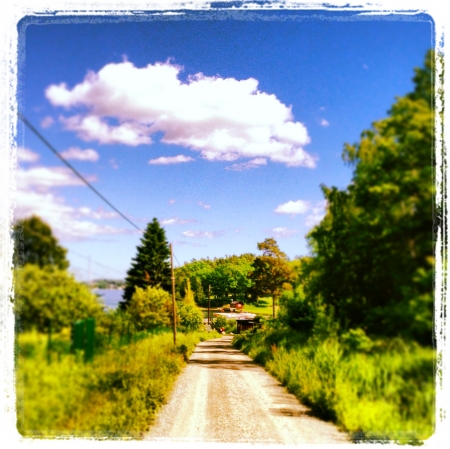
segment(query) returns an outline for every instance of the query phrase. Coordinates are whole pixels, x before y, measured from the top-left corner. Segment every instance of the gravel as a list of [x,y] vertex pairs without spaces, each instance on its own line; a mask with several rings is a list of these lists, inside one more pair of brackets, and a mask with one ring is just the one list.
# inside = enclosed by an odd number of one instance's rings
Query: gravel
[[324,444],[349,443],[348,436],[334,425],[311,416],[309,408],[303,405],[276,380],[247,356],[231,346],[231,335],[200,343],[193,353],[187,366],[178,379],[167,404],[161,410],[154,424],[146,435],[145,440],[165,442],[202,442],[280,444],[292,445],[318,443]]

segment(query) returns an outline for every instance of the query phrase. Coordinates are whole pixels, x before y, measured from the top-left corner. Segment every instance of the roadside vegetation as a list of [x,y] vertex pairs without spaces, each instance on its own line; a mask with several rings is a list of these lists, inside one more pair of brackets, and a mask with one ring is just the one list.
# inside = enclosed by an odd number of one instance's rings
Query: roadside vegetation
[[[15,225],[16,258],[15,279],[15,299],[16,327],[15,368],[17,403],[17,429],[23,436],[42,438],[68,436],[139,439],[152,423],[157,411],[166,400],[174,381],[186,363],[196,344],[207,339],[220,337],[216,331],[205,332],[201,312],[194,302],[192,292],[187,288],[184,296],[176,302],[177,339],[174,345],[172,330],[173,316],[171,295],[156,282],[147,282],[155,277],[150,267],[144,267],[147,276],[141,284],[133,286],[133,292],[125,306],[114,310],[106,310],[100,299],[84,284],[77,281],[67,270],[66,250],[59,245],[49,226],[38,217],[34,216]],[[91,356],[87,358],[88,340],[87,319],[93,324]],[[76,329],[82,329],[81,350],[77,344]],[[129,293],[131,289],[130,275],[127,279]],[[157,228],[151,222],[150,232]],[[162,242],[166,236],[162,230]]]
[[432,208],[434,193],[430,160],[434,133],[433,63],[434,54],[430,51],[422,69],[416,69],[414,92],[396,100],[387,118],[374,123],[372,129],[363,132],[359,143],[344,146],[343,160],[354,167],[353,180],[346,190],[322,187],[327,202],[326,217],[307,234],[311,255],[292,262],[293,276],[288,284],[282,285],[277,318],[269,321],[264,329],[236,336],[233,343],[263,365],[319,416],[334,421],[350,433],[355,441],[395,441],[418,444],[432,435],[435,421],[435,365],[437,356],[433,347],[433,282],[434,264],[432,234],[433,224]]

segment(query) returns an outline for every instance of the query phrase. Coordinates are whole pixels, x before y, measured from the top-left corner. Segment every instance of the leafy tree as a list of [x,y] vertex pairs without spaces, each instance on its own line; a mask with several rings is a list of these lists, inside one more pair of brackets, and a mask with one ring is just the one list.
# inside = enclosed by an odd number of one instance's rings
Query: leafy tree
[[35,264],[42,268],[48,265],[53,265],[61,269],[68,269],[69,263],[66,258],[67,250],[59,245],[57,239],[54,237],[50,226],[38,216],[34,215],[24,220],[18,222],[14,225],[15,255],[18,265],[29,264]]
[[34,327],[41,332],[47,331],[50,318],[52,322],[52,329],[58,332],[61,328],[70,326],[73,321],[90,317],[102,318],[104,306],[96,295],[91,292],[88,286],[76,281],[72,275],[68,272],[49,265],[41,268],[37,265],[27,264],[22,268],[16,268],[16,296],[15,309],[19,323],[23,330],[28,330]]
[[286,254],[280,250],[276,241],[272,238],[267,238],[262,242],[257,244],[258,249],[263,251],[263,255],[255,258],[253,262],[253,271],[248,275],[253,284],[250,290],[253,301],[257,301],[258,297],[272,295],[275,303],[277,297],[280,295],[283,284],[291,280],[293,273],[292,269],[288,262]]
[[161,326],[168,326],[171,322],[171,312],[172,304],[171,295],[166,291],[158,287],[153,287],[149,286],[144,289],[137,286],[128,305],[127,311],[139,331],[140,330],[149,329]]
[[137,255],[133,260],[132,265],[127,274],[123,296],[124,300],[119,303],[120,308],[126,309],[137,287],[144,289],[149,286],[155,287],[159,287],[168,292],[171,292],[171,272],[169,260],[170,252],[164,229],[159,224],[155,217],[148,225],[141,240],[141,245],[137,247]]
[[434,54],[429,52],[423,69],[416,69],[415,90],[410,94],[397,99],[386,118],[374,123],[372,129],[363,131],[360,142],[353,145],[345,145],[343,156],[345,162],[354,166],[353,181],[346,190],[321,186],[328,203],[326,217],[309,233],[309,243],[315,256],[310,266],[307,294],[323,298],[324,302],[332,306],[343,329],[360,327],[373,334],[406,336],[431,345],[433,306],[432,281],[434,262],[432,241],[434,188],[432,170],[432,154],[434,130],[434,104],[432,100],[433,84],[432,76]]

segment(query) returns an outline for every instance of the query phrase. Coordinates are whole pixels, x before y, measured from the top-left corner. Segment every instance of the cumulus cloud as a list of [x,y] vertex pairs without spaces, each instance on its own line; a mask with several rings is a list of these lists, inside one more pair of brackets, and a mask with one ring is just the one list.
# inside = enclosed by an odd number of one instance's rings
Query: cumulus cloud
[[20,162],[22,162],[33,163],[38,161],[40,156],[36,153],[29,149],[22,147],[18,147],[17,150],[17,157]]
[[316,204],[311,210],[311,214],[306,217],[306,221],[305,222],[306,226],[310,227],[314,226],[319,223],[324,218],[326,211],[327,202],[328,201],[324,200],[317,203]]
[[[68,169],[64,167],[35,167],[26,170],[19,168],[17,172],[17,190],[15,194],[15,201],[16,205],[15,218],[26,218],[33,214],[38,215],[51,226],[56,236],[62,240],[77,240],[89,238],[100,235],[108,235],[130,233],[127,230],[97,223],[89,220],[100,220],[118,218],[118,213],[111,211],[106,211],[101,208],[94,210],[86,206],[76,207],[67,204],[64,198],[51,190],[55,188],[70,186],[85,186],[85,184]],[[28,150],[28,152],[20,151],[30,160],[30,153],[35,154]],[[94,182],[95,177],[85,177]],[[35,156],[32,160],[36,160]]]
[[159,220],[160,224],[163,225],[183,224],[192,223],[197,222],[197,220],[191,219],[179,219],[178,217],[174,217],[172,218]]
[[315,161],[303,148],[310,141],[306,127],[294,119],[291,108],[278,100],[275,95],[258,90],[258,81],[252,78],[241,80],[216,76],[210,77],[200,73],[188,77],[186,82],[179,81],[179,75],[183,68],[170,62],[150,64],[142,68],[135,67],[132,63],[126,61],[116,64],[108,64],[96,73],[90,71],[83,81],[71,89],[64,83],[49,86],[46,90],[46,96],[53,105],[63,107],[68,111],[77,108],[75,115],[59,117],[65,127],[78,133],[79,137],[87,141],[96,141],[106,144],[118,143],[133,146],[152,143],[152,134],[159,132],[163,134],[160,142],[182,146],[198,152],[207,160],[235,161],[240,158],[262,158],[292,166],[315,167]]
[[99,154],[95,150],[91,149],[86,149],[84,150],[76,147],[72,147],[60,153],[66,159],[70,159],[84,161],[89,161],[94,162],[99,159]]
[[194,161],[193,157],[189,157],[184,155],[176,155],[178,156],[170,157],[163,157],[163,156],[158,158],[149,160],[149,164],[156,165],[164,165],[173,164],[184,163]]
[[41,127],[45,129],[49,128],[53,125],[55,121],[54,120],[51,116],[46,116],[40,123]]
[[257,168],[262,165],[267,165],[267,159],[265,158],[256,158],[246,162],[242,163],[234,164],[225,168],[226,170],[237,171],[242,171],[250,169]]
[[272,229],[272,233],[274,237],[281,238],[287,238],[292,236],[298,232],[297,230],[287,229],[289,228],[283,227],[277,227]]
[[186,237],[195,238],[205,238],[203,237],[209,238],[220,237],[224,235],[225,235],[225,231],[215,231],[211,232],[205,231],[200,231],[188,230],[181,233]]
[[[64,198],[57,196],[53,193],[49,192],[40,192],[32,190],[17,190],[15,198],[17,206],[15,210],[16,218],[26,218],[33,214],[40,216],[45,221],[50,224],[55,234],[59,239],[67,241],[84,239],[100,235],[107,235],[128,233],[126,230],[117,228],[107,225],[102,225],[87,220],[86,218],[94,218],[98,219],[105,218],[101,211],[93,211],[88,208],[76,208],[66,204]],[[114,218],[110,216],[106,218]]]
[[[72,171],[64,167],[34,167],[27,170],[18,170],[17,175],[17,179],[18,187],[22,189],[27,189],[34,188],[41,191],[46,191],[53,187],[75,186],[84,185],[84,184],[79,178],[74,175]],[[87,181],[95,181],[96,177],[94,176],[86,176]]]
[[277,208],[273,211],[278,214],[288,214],[293,215],[298,214],[302,214],[307,212],[309,208],[309,202],[302,200],[298,200],[296,201],[289,201],[276,207]]
[[325,127],[329,126],[329,122],[325,119],[321,119],[320,124],[320,125]]

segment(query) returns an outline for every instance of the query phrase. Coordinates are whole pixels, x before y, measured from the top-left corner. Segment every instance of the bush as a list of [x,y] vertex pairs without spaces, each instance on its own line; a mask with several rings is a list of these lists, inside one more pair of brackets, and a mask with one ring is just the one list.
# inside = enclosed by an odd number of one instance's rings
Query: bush
[[170,294],[161,288],[155,287],[147,287],[145,290],[136,286],[127,309],[128,313],[135,324],[138,330],[151,329],[156,327],[170,325],[171,321],[170,316],[172,306],[172,302]]
[[198,307],[193,304],[178,303],[177,308],[177,323],[183,332],[192,332],[200,330],[203,328],[203,316],[202,312]]
[[59,269],[53,266],[46,266],[42,268],[36,265],[27,264],[22,268],[16,269],[16,287],[15,310],[22,330],[27,331],[34,327],[41,332],[45,332],[48,328],[51,319],[52,330],[58,331],[65,327],[70,326],[73,321],[90,317],[100,318],[103,314],[103,305],[97,296],[90,291],[89,287],[76,281],[72,274],[64,270]]

